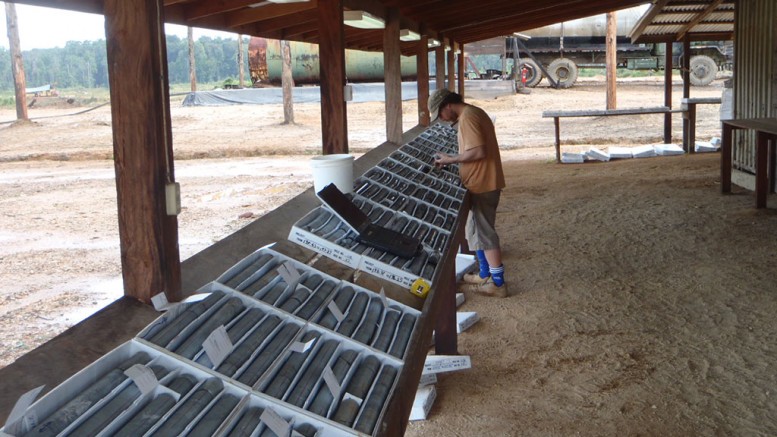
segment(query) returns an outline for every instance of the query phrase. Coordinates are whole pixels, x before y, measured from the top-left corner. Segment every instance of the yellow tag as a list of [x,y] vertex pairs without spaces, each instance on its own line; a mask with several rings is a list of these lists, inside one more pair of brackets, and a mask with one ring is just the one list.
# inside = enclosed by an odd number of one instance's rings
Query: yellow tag
[[417,278],[413,283],[410,288],[410,292],[422,298],[425,298],[427,294],[430,289],[430,284],[426,280],[422,278]]

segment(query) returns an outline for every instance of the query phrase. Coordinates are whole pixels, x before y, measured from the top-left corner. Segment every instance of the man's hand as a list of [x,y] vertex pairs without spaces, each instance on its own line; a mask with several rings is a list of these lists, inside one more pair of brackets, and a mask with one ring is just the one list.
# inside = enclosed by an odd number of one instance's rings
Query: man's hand
[[434,163],[436,168],[440,168],[446,165],[452,164],[456,162],[454,158],[450,155],[443,153],[438,153],[435,155],[435,159]]

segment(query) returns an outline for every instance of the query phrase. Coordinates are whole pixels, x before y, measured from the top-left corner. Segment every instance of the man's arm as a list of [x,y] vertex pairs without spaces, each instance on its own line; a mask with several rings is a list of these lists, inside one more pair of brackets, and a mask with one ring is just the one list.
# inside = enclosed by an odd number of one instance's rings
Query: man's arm
[[476,146],[478,147],[471,148],[459,154],[454,155],[450,155],[443,153],[437,153],[435,157],[435,166],[439,167],[444,165],[468,162],[484,159],[486,156],[485,148],[482,146]]

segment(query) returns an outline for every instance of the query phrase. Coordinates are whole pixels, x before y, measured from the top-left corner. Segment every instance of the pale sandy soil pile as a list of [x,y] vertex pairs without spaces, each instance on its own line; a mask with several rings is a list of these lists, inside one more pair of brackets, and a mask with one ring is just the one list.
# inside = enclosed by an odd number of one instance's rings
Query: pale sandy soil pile
[[[483,320],[459,337],[459,351],[472,357],[473,370],[441,377],[437,400],[428,421],[409,425],[409,436],[537,435],[772,435],[776,433],[774,395],[775,330],[774,265],[776,217],[771,209],[756,212],[751,193],[719,195],[717,154],[611,162],[604,164],[562,165],[552,164],[553,122],[541,117],[542,110],[604,108],[604,83],[589,79],[571,90],[533,89],[531,94],[473,101],[495,116],[509,179],[498,218],[511,288],[517,294],[503,301],[471,296],[462,310],[478,312]],[[0,124],[0,365],[4,365],[122,294],[109,111],[108,106],[74,116],[61,116],[81,109],[32,109],[30,117],[57,116],[19,125]],[[183,108],[174,103],[172,108],[177,180],[181,183],[184,209],[179,219],[183,260],[284,202],[313,184],[308,159],[322,148],[318,104],[295,105],[296,126],[282,126],[282,109],[277,105]],[[661,141],[663,115],[569,119],[560,122],[565,151],[581,151],[593,146],[647,144]],[[385,137],[383,103],[349,104],[347,115],[351,150],[358,154],[382,142]],[[619,107],[658,106],[663,102],[662,84],[652,81],[623,81],[618,92]],[[719,134],[718,106],[700,106],[698,137],[704,141]],[[716,81],[713,86],[692,90],[694,97],[720,97],[722,82]],[[415,125],[416,101],[404,104],[404,129]],[[681,116],[674,115],[674,141],[681,139]],[[13,110],[0,110],[0,121],[14,119]],[[676,83],[674,98],[679,103],[682,91]]]

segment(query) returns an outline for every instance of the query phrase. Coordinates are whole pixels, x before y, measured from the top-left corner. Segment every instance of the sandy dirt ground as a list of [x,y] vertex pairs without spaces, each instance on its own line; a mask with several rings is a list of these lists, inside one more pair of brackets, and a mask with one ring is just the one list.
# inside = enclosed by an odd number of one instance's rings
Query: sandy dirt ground
[[[773,237],[777,224],[773,208],[755,211],[752,193],[740,190],[731,196],[719,195],[718,154],[565,165],[553,164],[553,121],[541,117],[542,110],[605,108],[605,83],[594,77],[569,90],[534,88],[530,94],[471,101],[494,115],[509,181],[498,216],[512,296],[500,301],[470,295],[462,311],[477,311],[483,320],[459,337],[459,352],[472,356],[472,370],[441,376],[430,420],[409,424],[408,436],[540,435],[774,435],[777,431],[775,412],[775,334],[774,264],[767,259],[777,248]],[[31,109],[32,123],[0,125],[0,366],[7,364],[122,294],[109,106],[74,115],[87,107],[47,107]],[[321,149],[319,104],[295,105],[296,125],[282,126],[282,108],[277,105],[184,108],[177,101],[171,106],[177,179],[181,183],[183,211],[179,218],[182,260],[189,257],[313,185],[308,159]],[[562,119],[561,130],[565,152],[661,142],[663,115]],[[382,102],[348,105],[349,147],[357,156],[385,139]],[[622,80],[618,92],[619,108],[663,105],[663,85],[658,79]],[[697,137],[703,141],[719,135],[718,105],[700,106]],[[691,91],[695,97],[720,97],[722,80]],[[402,112],[405,130],[415,125],[416,101],[407,101]],[[674,115],[674,143],[681,140],[681,116]],[[14,110],[0,110],[0,122],[14,120]],[[680,102],[682,88],[677,80],[673,99]]]

